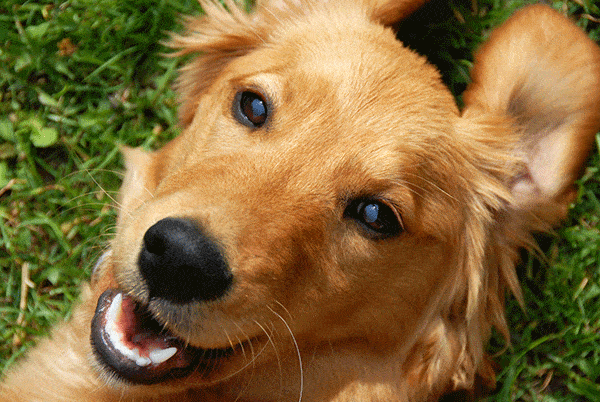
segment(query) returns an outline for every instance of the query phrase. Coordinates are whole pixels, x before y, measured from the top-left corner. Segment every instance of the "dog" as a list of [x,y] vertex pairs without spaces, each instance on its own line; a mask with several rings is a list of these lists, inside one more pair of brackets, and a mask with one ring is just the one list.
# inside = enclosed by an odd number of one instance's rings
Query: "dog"
[[486,348],[493,327],[509,340],[503,302],[508,291],[521,298],[515,268],[520,248],[533,246],[532,233],[548,231],[563,219],[574,196],[574,186],[600,126],[600,49],[566,18],[544,5],[527,6],[495,30],[475,56],[471,83],[464,94],[464,107],[460,110],[434,67],[397,40],[391,27],[425,2],[400,0],[263,1],[248,15],[231,0],[223,4],[201,0],[205,15],[188,19],[185,33],[172,35],[170,43],[182,55],[196,55],[182,70],[178,83],[182,134],[155,153],[124,147],[126,170],[118,204],[117,231],[108,251],[99,261],[71,319],[58,327],[3,379],[0,394],[1,401],[219,401],[434,401],[455,390],[472,390],[478,380],[493,386],[494,372]]

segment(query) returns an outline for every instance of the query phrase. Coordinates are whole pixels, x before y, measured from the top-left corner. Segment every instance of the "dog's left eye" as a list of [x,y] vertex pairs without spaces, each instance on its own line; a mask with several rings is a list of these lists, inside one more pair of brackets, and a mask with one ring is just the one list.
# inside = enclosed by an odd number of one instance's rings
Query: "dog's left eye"
[[267,119],[269,111],[268,108],[268,103],[261,94],[247,90],[238,92],[235,97],[233,107],[233,114],[240,123],[251,128],[258,128],[264,125]]
[[373,235],[378,238],[382,238],[395,236],[399,234],[404,230],[400,218],[395,211],[395,209],[385,202],[377,199],[360,199],[351,201],[344,214],[348,217],[357,221]]

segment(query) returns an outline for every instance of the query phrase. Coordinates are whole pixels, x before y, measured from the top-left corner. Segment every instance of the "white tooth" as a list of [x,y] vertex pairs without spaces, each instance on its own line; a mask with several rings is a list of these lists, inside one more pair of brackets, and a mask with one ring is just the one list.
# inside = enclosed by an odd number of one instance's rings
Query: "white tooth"
[[124,347],[122,340],[122,335],[119,331],[117,327],[116,322],[121,311],[122,299],[122,294],[117,294],[119,295],[115,296],[106,314],[106,324],[105,329],[113,346],[120,350]]
[[120,311],[121,311],[122,299],[122,294],[120,293],[114,297],[112,302],[108,310],[106,315],[107,321],[107,327],[109,324],[114,327],[114,324]]
[[163,349],[157,349],[153,350],[149,353],[149,357],[151,361],[155,364],[159,364],[165,362],[177,353],[177,348],[175,347],[169,347],[171,348]]
[[123,335],[119,330],[116,323],[121,312],[122,302],[123,297],[122,294],[117,294],[114,298],[106,314],[106,324],[105,329],[114,348],[118,350],[122,355],[133,361],[139,366],[143,367],[149,365],[152,361],[148,358],[140,355],[138,348],[131,349],[124,344],[123,339]]
[[136,358],[135,361],[137,365],[143,367],[149,365],[151,362],[152,361],[148,358],[137,355],[140,356]]

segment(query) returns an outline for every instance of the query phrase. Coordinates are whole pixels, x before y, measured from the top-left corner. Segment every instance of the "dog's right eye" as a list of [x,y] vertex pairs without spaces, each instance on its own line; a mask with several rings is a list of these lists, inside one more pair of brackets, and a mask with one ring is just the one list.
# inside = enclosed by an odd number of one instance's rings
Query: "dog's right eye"
[[240,123],[251,128],[258,128],[264,125],[267,120],[269,112],[268,103],[262,95],[256,92],[246,90],[238,92],[235,97],[233,107],[233,114]]
[[343,214],[347,217],[353,219],[360,223],[368,232],[372,237],[381,238],[393,237],[399,234],[403,231],[403,226],[400,218],[395,209],[385,201],[380,199],[358,199],[350,202]]

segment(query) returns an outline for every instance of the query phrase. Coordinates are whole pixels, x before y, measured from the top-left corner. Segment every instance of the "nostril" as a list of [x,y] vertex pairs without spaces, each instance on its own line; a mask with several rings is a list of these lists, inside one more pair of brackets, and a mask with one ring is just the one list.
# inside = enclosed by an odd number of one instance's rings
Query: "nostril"
[[[155,225],[146,232],[143,239],[144,243],[144,249],[148,252],[155,255],[162,255],[165,253],[167,240],[164,234],[165,232]],[[161,229],[164,225],[160,225]]]
[[231,285],[232,276],[218,245],[206,235],[202,229],[193,221],[180,218],[166,218],[159,221],[147,230],[144,236],[142,248],[139,257],[139,265],[140,271],[146,283],[151,297],[157,297],[180,303],[198,301],[213,300],[223,295]]

